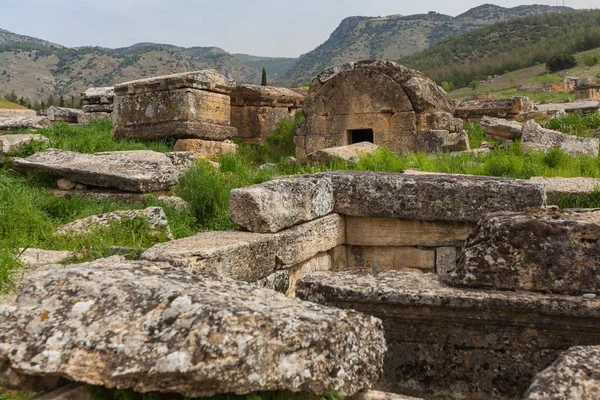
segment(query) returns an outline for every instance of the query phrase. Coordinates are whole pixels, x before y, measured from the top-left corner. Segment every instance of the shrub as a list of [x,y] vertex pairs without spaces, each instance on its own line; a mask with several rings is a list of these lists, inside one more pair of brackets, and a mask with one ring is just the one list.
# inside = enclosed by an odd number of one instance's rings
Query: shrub
[[584,58],[584,64],[589,67],[592,67],[596,65],[600,62],[600,56],[599,58],[598,54],[586,54]]
[[552,73],[558,72],[564,70],[576,67],[577,65],[577,61],[573,55],[558,55],[560,56],[555,56],[548,60],[546,64],[547,69]]

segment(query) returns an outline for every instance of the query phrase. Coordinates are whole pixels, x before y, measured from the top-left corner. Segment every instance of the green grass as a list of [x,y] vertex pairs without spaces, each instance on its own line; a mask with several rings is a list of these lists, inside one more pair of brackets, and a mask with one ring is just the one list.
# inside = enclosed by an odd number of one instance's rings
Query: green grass
[[25,400],[31,398],[35,394],[21,391],[10,391],[0,388],[0,400]]
[[531,83],[557,83],[563,81],[560,77],[552,75],[545,75],[538,76],[528,81]]
[[[13,103],[3,98],[0,98],[0,109],[27,109],[27,108],[18,104]],[[1,396],[0,399],[1,400],[2,400]]]
[[548,128],[560,131],[564,133],[584,137],[594,137],[591,133],[592,131],[600,128],[600,113],[585,114],[575,113],[570,113],[554,117],[547,121],[546,126]]

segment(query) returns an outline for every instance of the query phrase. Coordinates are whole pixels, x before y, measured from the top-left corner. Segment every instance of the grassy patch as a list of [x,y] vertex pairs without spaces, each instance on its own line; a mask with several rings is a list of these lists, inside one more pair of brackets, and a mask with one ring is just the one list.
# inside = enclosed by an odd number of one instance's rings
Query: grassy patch
[[552,118],[546,122],[546,128],[557,130],[564,133],[584,137],[594,137],[591,133],[592,131],[600,128],[600,113],[585,114],[577,113],[568,113]]
[[[13,291],[16,287],[16,278],[23,274],[23,265],[18,257],[19,255],[16,250],[7,248],[0,248],[0,295],[5,295]],[[2,395],[0,391],[0,400],[2,400]]]
[[[78,126],[63,124],[57,124],[47,128],[41,129],[36,132],[50,139],[50,147],[64,150],[75,151],[83,153],[91,153],[111,151],[144,150],[152,150],[160,152],[165,152],[172,151],[174,143],[174,139],[165,139],[154,141],[122,140],[116,141],[110,133],[112,122],[108,119],[100,119],[92,122],[85,126]],[[25,147],[20,155],[27,155],[32,152],[30,148]],[[35,147],[34,151],[40,149]]]
[[560,77],[553,75],[546,74],[546,75],[537,76],[529,81],[531,83],[557,83],[563,81]]
[[[18,104],[13,103],[5,99],[1,98],[0,99],[0,109],[27,109],[27,108]],[[0,399],[1,400],[2,400],[1,396]]]
[[30,398],[34,396],[34,393],[30,393],[21,391],[11,391],[0,388],[0,400],[25,400]]

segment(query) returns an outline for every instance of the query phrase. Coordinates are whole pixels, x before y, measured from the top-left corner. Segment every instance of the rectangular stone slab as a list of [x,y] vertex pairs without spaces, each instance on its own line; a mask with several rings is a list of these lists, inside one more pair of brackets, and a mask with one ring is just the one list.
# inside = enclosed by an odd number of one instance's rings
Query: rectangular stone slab
[[310,179],[323,178],[330,179],[334,189],[335,206],[333,211],[339,214],[360,217],[398,218],[410,220],[476,222],[485,214],[496,211],[522,211],[529,208],[539,209],[545,206],[546,196],[544,184],[521,180],[484,177],[436,175],[410,176],[394,173],[351,171],[339,171],[303,176]]
[[561,296],[522,292],[503,292],[453,288],[441,283],[435,274],[406,273],[393,271],[345,271],[341,272],[317,272],[301,280],[298,285],[297,298],[346,309],[352,309],[383,319],[388,349],[384,363],[384,376],[375,389],[427,398],[522,399],[534,376],[552,363],[562,351],[574,346],[600,344],[600,300],[588,300],[582,297]]
[[347,246],[347,268],[376,268],[382,270],[395,270],[414,269],[429,270],[433,271],[435,268],[435,249],[423,249],[412,247],[376,247],[354,246]]
[[428,221],[391,218],[378,218],[345,216],[346,228],[346,244],[358,246],[423,246],[427,247],[450,246],[462,246],[475,227],[475,223],[468,222]]
[[332,393],[349,396],[371,387],[381,376],[385,343],[381,320],[357,313],[294,300],[281,294],[210,274],[147,261],[130,262],[119,256],[75,266],[62,266],[34,274],[27,280],[15,306],[0,306],[0,387],[28,389],[27,383],[39,383],[46,377],[61,377],[70,381],[109,388],[130,389],[139,393],[175,393],[189,398],[210,397],[218,394],[233,393],[241,395],[264,391],[310,392],[320,397]]
[[113,152],[102,155],[85,154],[54,149],[49,149],[26,158],[13,158],[12,163],[15,168],[29,170],[38,170],[53,173],[75,182],[87,185],[121,189],[130,192],[149,192],[165,190],[178,184],[178,173],[171,161],[166,155],[152,151],[126,152]]
[[502,213],[490,214],[483,218],[467,242],[455,270],[447,276],[447,282],[452,285],[462,287],[487,288],[503,290],[520,290],[571,295],[600,294],[600,210],[581,209],[530,213]]
[[192,88],[216,93],[229,94],[235,86],[235,82],[227,78],[214,70],[201,70],[199,71],[187,72],[148,78],[122,83],[115,86],[114,90],[117,95],[153,92],[173,90],[185,88]]

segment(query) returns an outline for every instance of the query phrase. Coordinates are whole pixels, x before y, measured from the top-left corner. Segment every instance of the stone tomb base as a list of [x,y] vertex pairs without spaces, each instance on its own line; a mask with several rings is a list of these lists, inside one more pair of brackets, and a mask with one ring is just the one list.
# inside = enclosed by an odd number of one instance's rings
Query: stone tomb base
[[507,292],[455,289],[441,283],[436,275],[410,272],[380,272],[368,271],[319,272],[300,280],[297,295],[300,299],[362,312],[383,319],[388,349],[384,364],[384,376],[376,389],[433,399],[522,399],[535,375],[554,362],[562,352],[574,346],[600,344],[600,300],[587,300],[583,297],[536,294],[523,292]]

